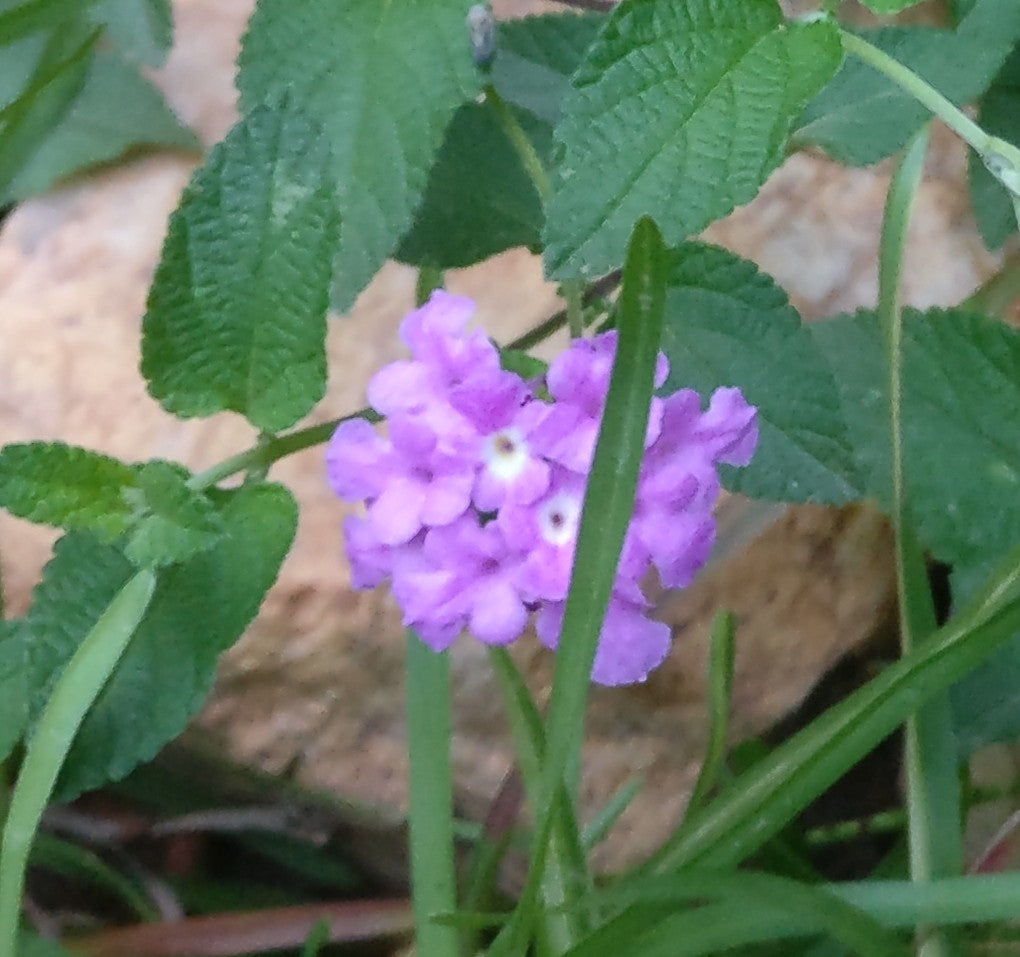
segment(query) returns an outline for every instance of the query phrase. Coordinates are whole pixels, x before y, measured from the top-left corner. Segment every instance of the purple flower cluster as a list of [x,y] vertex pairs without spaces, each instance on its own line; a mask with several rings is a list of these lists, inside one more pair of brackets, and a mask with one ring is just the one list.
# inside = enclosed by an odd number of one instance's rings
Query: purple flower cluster
[[[463,331],[475,307],[470,299],[436,291],[426,305],[405,317],[400,332],[413,357],[384,366],[369,383],[368,402],[388,420],[386,436],[361,418],[340,424],[328,448],[329,483],[342,499],[366,503],[364,515],[347,517],[344,528],[354,587],[371,588],[389,578],[407,624],[434,650],[446,649],[465,628],[486,644],[507,644],[521,635],[533,610],[539,639],[553,649],[557,644],[573,560],[585,486],[592,459],[616,345],[615,332],[576,341],[551,364],[542,382],[529,382],[501,367],[499,352],[481,331]],[[667,587],[685,587],[708,558],[715,532],[712,508],[719,490],[716,463],[747,465],[757,442],[756,412],[735,388],[720,388],[703,413],[698,393],[686,389],[652,401],[633,517],[626,536],[594,664],[592,679],[607,686],[640,681],[666,657],[670,641],[669,627],[651,619],[640,584],[652,566]],[[669,373],[666,358],[660,354],[654,383],[660,388]]]

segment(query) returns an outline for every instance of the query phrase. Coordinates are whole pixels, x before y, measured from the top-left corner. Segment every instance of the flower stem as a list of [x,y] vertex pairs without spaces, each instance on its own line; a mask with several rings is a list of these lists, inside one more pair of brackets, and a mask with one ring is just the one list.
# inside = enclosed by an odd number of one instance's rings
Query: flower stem
[[490,83],[484,90],[485,102],[493,111],[498,122],[511,143],[543,204],[547,202],[551,194],[551,184],[549,176],[532,142],[508,106]]
[[[911,523],[903,470],[902,423],[902,315],[899,298],[899,283],[910,210],[922,173],[928,138],[928,125],[911,140],[892,179],[886,206],[879,256],[879,317],[884,333],[887,354],[893,501],[892,517],[895,534],[896,564],[902,654],[907,655],[937,629],[924,557]],[[948,697],[944,692],[920,708],[906,723],[904,761],[907,780],[908,836],[911,878],[921,885],[939,877],[956,876],[962,869],[960,800],[956,750]],[[920,957],[943,957],[953,951],[944,931],[918,926]]]
[[415,921],[416,953],[422,957],[459,957],[456,928],[435,922],[435,915],[452,913],[456,907],[452,795],[449,655],[434,653],[410,630],[406,642],[406,682],[410,801],[409,822],[412,898]]
[[937,116],[980,154],[985,155],[991,147],[992,138],[950,101],[914,72],[892,57],[854,33],[841,29],[841,39],[844,47],[847,51],[891,80]]

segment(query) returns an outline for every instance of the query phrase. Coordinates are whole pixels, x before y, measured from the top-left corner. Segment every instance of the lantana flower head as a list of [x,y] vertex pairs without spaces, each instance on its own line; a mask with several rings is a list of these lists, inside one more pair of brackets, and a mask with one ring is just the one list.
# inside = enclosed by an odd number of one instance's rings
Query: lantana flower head
[[[616,347],[615,331],[576,341],[551,364],[543,380],[529,382],[501,367],[499,352],[481,331],[464,331],[475,308],[471,300],[439,291],[402,321],[401,336],[412,356],[379,369],[368,386],[369,401],[387,420],[384,434],[363,420],[346,421],[337,428],[327,451],[327,477],[340,498],[363,504],[364,514],[346,518],[344,532],[354,588],[372,588],[388,579],[408,625],[435,651],[448,647],[463,630],[487,644],[508,644],[522,634],[533,611],[538,638],[551,649],[557,646],[576,548],[581,512]],[[592,680],[611,685],[641,681],[666,658],[670,645],[670,628],[652,618],[642,586],[652,568],[667,587],[685,587],[707,560],[716,534],[712,511],[719,489],[718,464],[747,465],[758,440],[756,413],[735,387],[714,392],[705,411],[696,392],[683,390],[652,400],[632,519],[626,535],[593,666]],[[660,353],[654,377],[657,389],[668,379],[668,362]]]

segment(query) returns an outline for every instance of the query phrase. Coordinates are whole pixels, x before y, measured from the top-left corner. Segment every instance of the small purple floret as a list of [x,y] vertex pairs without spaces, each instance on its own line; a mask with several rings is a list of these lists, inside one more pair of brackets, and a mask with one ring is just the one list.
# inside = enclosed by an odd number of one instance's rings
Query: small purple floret
[[[557,647],[573,567],[583,501],[616,350],[616,332],[576,341],[551,364],[544,379],[530,383],[501,368],[499,353],[481,331],[464,331],[475,307],[469,299],[436,291],[427,304],[405,317],[400,333],[412,356],[379,369],[368,386],[369,401],[388,421],[384,434],[361,419],[340,424],[327,449],[327,476],[338,497],[364,504],[364,515],[345,519],[344,530],[353,588],[371,588],[389,579],[405,620],[433,650],[442,651],[465,629],[486,644],[507,645],[522,634],[533,611],[540,640],[550,648]],[[672,643],[668,626],[651,618],[641,586],[652,567],[667,587],[686,587],[708,559],[716,534],[712,510],[719,492],[718,465],[748,465],[758,440],[757,414],[737,388],[719,388],[702,411],[699,394],[685,389],[652,401],[632,520],[627,532],[592,671],[592,680],[608,686],[642,681],[664,660]],[[654,383],[661,388],[668,375],[668,362],[660,353]]]

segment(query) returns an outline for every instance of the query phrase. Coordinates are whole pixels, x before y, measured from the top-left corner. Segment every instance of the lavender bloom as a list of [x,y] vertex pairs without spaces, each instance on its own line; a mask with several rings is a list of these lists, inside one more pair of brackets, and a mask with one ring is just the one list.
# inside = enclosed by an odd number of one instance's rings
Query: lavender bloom
[[[360,419],[341,424],[327,450],[327,477],[339,497],[364,504],[364,516],[346,518],[344,532],[354,588],[369,588],[389,579],[406,623],[436,652],[448,647],[464,629],[488,644],[507,644],[521,635],[533,611],[540,641],[556,648],[575,555],[583,500],[616,347],[616,332],[576,341],[551,365],[543,382],[527,382],[500,367],[499,353],[483,333],[463,331],[474,309],[471,300],[439,292],[402,322],[401,334],[413,357],[381,368],[369,383],[369,400],[388,420],[387,436]],[[593,667],[592,680],[608,686],[642,681],[665,658],[670,646],[669,628],[651,618],[641,584],[653,566],[666,586],[685,587],[707,560],[716,534],[712,510],[719,491],[718,464],[747,465],[758,440],[756,413],[735,387],[715,391],[705,412],[696,393],[686,389],[652,401],[633,517],[627,532]],[[654,384],[663,386],[669,365],[660,353]]]

